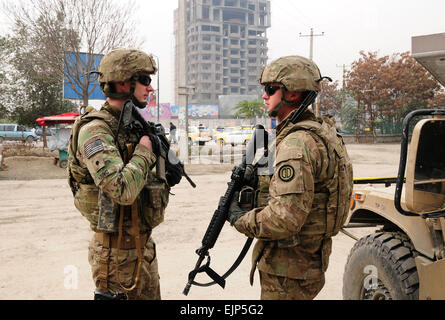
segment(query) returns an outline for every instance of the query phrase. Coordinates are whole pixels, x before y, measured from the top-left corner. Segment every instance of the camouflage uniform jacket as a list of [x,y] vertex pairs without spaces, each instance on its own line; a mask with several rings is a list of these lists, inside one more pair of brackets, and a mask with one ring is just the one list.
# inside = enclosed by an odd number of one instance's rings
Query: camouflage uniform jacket
[[[75,157],[78,161],[69,161],[70,181],[73,190],[75,207],[91,222],[91,228],[96,231],[99,208],[98,201],[99,193],[103,192],[114,203],[128,206],[132,204],[150,179],[152,174],[149,168],[156,162],[156,156],[146,147],[137,143],[135,138],[124,134],[121,129],[118,139],[118,146],[115,142],[115,136],[117,129],[120,110],[106,102],[99,111],[92,111],[89,115],[93,119],[82,125],[77,132],[72,133],[70,144],[73,136],[77,134],[77,146],[70,146],[69,157]],[[131,156],[127,156],[129,140],[133,140],[134,151]],[[130,226],[129,218],[130,212],[125,213],[124,226]],[[124,157],[128,157],[128,161],[124,161]],[[99,115],[95,120],[94,115]],[[100,117],[107,119],[105,122]]]
[[[260,271],[275,275],[297,279],[313,279],[320,278],[326,271],[332,243],[330,236],[326,236],[327,206],[327,201],[329,194],[323,187],[325,181],[331,181],[337,177],[331,177],[328,168],[330,155],[323,141],[317,138],[307,130],[295,130],[295,126],[290,120],[290,116],[277,126],[276,153],[274,173],[269,186],[269,201],[266,207],[253,209],[236,221],[235,226],[238,231],[247,235],[258,239],[253,252],[252,262],[251,283],[257,263]],[[312,112],[308,110],[303,114],[301,119],[297,124],[304,120],[310,120],[322,123],[321,119],[317,119]],[[336,131],[331,133],[337,139]],[[353,175],[351,166],[349,174]]]

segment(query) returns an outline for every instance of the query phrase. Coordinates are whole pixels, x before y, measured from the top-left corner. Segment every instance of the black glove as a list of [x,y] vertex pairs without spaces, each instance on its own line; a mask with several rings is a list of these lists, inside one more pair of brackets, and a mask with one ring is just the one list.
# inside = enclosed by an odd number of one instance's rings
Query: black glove
[[182,178],[182,171],[179,165],[173,165],[166,161],[166,176],[167,182],[170,187],[172,187],[180,182]]
[[239,197],[239,193],[238,191],[234,193],[234,196],[230,206],[227,218],[227,221],[230,222],[231,226],[233,226],[238,219],[243,216],[247,213],[247,211],[242,209],[239,205],[238,201]]
[[148,138],[149,137],[152,144],[153,153],[158,157],[161,153],[161,142],[159,138],[156,135],[152,134],[148,134]]

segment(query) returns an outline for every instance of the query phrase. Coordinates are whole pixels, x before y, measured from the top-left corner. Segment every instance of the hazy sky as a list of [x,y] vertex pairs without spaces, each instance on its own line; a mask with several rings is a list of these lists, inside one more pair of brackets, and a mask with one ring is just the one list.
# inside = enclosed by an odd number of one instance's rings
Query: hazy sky
[[[342,77],[342,64],[348,66],[359,57],[359,51],[378,51],[379,55],[384,55],[411,50],[411,36],[445,32],[445,1],[441,0],[335,0],[302,1],[294,0],[271,0],[271,27],[267,32],[269,40],[269,61],[281,56],[295,54],[309,57],[309,37],[300,37],[299,34],[308,35],[313,27],[315,35],[324,32],[324,36],[314,37],[314,60],[318,65],[323,75],[330,76],[341,83]],[[160,67],[160,90],[161,102],[173,102],[173,74],[174,61],[173,32],[173,12],[177,5],[177,0],[135,0],[140,9],[134,14],[140,23],[140,29],[136,30],[145,41],[144,50],[153,53],[159,57]]]
[[[298,54],[309,57],[309,37],[300,37],[299,34],[308,35],[313,27],[315,35],[324,32],[324,36],[314,37],[314,60],[318,65],[323,75],[330,76],[341,83],[342,77],[342,64],[349,65],[358,58],[360,51],[378,51],[380,55],[384,55],[411,50],[411,36],[445,32],[445,0],[344,0],[330,1],[326,0],[310,1],[286,0],[271,0],[271,27],[267,32],[269,40],[269,61],[284,55]],[[144,49],[153,52],[160,57],[160,89],[161,101],[172,100],[173,93],[173,11],[177,6],[177,0],[141,0],[137,2],[141,9],[140,14],[146,42]]]

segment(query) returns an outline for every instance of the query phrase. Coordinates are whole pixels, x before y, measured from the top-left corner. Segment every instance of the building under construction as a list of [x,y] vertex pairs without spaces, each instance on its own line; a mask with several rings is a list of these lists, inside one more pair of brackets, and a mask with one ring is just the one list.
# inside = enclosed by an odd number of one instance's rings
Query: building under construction
[[262,0],[178,0],[178,7],[175,11],[174,23],[175,41],[175,104],[180,105],[185,105],[185,94],[188,94],[188,103],[204,105],[208,104],[219,105],[219,96],[253,96],[260,98],[262,93],[257,78],[260,68],[267,63],[267,35],[266,30],[271,26],[270,11],[270,1]]

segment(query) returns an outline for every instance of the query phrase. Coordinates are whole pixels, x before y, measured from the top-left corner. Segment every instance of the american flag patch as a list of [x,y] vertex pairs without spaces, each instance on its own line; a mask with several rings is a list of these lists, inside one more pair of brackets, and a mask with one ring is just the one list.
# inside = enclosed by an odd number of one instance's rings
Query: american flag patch
[[95,141],[90,143],[84,147],[84,151],[87,158],[89,159],[94,155],[104,150],[104,148],[101,140],[97,140]]

